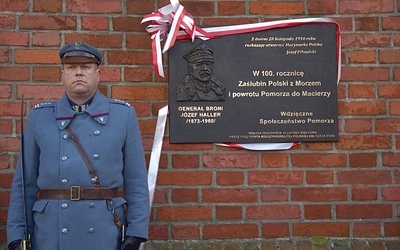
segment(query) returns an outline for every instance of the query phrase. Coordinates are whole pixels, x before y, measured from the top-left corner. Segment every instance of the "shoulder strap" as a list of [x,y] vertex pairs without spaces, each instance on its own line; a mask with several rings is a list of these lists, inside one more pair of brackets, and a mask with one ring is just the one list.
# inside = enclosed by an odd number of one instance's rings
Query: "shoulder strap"
[[95,169],[88,157],[87,154],[82,145],[75,134],[70,127],[71,126],[67,126],[66,129],[68,132],[74,144],[78,150],[86,164],[93,179],[94,177],[95,181],[95,186],[100,186],[99,178]]

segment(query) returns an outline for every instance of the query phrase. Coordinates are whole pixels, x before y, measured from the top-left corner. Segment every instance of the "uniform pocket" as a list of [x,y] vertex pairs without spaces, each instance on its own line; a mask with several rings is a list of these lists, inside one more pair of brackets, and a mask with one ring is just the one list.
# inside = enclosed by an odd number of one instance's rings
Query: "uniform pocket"
[[34,212],[43,213],[45,209],[49,202],[48,200],[37,200],[34,204],[32,210]]

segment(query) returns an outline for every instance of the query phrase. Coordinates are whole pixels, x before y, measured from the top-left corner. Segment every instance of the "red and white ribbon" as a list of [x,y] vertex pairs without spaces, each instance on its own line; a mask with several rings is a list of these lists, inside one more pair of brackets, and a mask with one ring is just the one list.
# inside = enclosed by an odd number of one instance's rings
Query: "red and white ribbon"
[[[164,73],[162,59],[162,54],[168,51],[174,44],[176,40],[191,39],[193,42],[195,38],[206,40],[227,35],[233,35],[261,31],[276,28],[282,28],[311,23],[317,24],[322,23],[332,23],[337,25],[337,56],[338,72],[337,83],[340,78],[341,57],[340,48],[341,48],[340,31],[338,23],[328,18],[305,18],[289,20],[281,20],[268,22],[247,24],[227,26],[213,27],[203,29],[195,25],[192,17],[177,0],[171,0],[170,4],[150,14],[145,15],[141,23],[152,22],[146,29],[151,36],[152,41],[153,59],[153,65],[157,74],[164,77]],[[161,42],[167,38],[163,48],[161,51]]]
[[[168,51],[174,44],[177,38],[179,32],[192,39],[192,41],[197,37],[206,39],[210,38],[203,29],[195,26],[193,18],[188,14],[184,8],[179,2],[178,0],[171,0],[171,4],[159,9],[157,12],[145,15],[141,23],[147,22],[151,21],[151,24],[147,26],[146,30],[151,35],[153,55],[153,63],[155,70],[160,76],[164,77],[164,73],[162,61],[162,54]],[[163,50],[161,50],[161,43],[166,38]]]

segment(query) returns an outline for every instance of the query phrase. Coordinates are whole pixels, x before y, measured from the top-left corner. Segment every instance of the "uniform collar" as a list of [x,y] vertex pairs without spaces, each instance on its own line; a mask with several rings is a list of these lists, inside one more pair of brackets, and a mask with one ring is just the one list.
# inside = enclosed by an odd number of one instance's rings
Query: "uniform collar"
[[[87,110],[81,113],[86,113],[90,115],[94,120],[101,124],[105,124],[107,121],[110,108],[110,105],[107,98],[103,95],[97,90],[94,96],[92,101]],[[59,101],[58,101],[55,109],[55,113],[58,126],[61,130],[66,128],[70,123],[77,113],[72,109],[66,93],[65,92]]]

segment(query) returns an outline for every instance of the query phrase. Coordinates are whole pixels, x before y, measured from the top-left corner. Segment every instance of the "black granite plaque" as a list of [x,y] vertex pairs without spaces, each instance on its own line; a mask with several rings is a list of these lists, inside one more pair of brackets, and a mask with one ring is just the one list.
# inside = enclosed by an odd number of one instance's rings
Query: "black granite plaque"
[[330,23],[313,23],[284,28],[277,28],[256,32],[225,36],[205,41],[197,39],[193,42],[191,40],[177,41],[169,53],[169,93],[170,143],[226,142],[245,143],[261,143],[307,141],[336,141],[338,137],[337,86],[337,25]]

